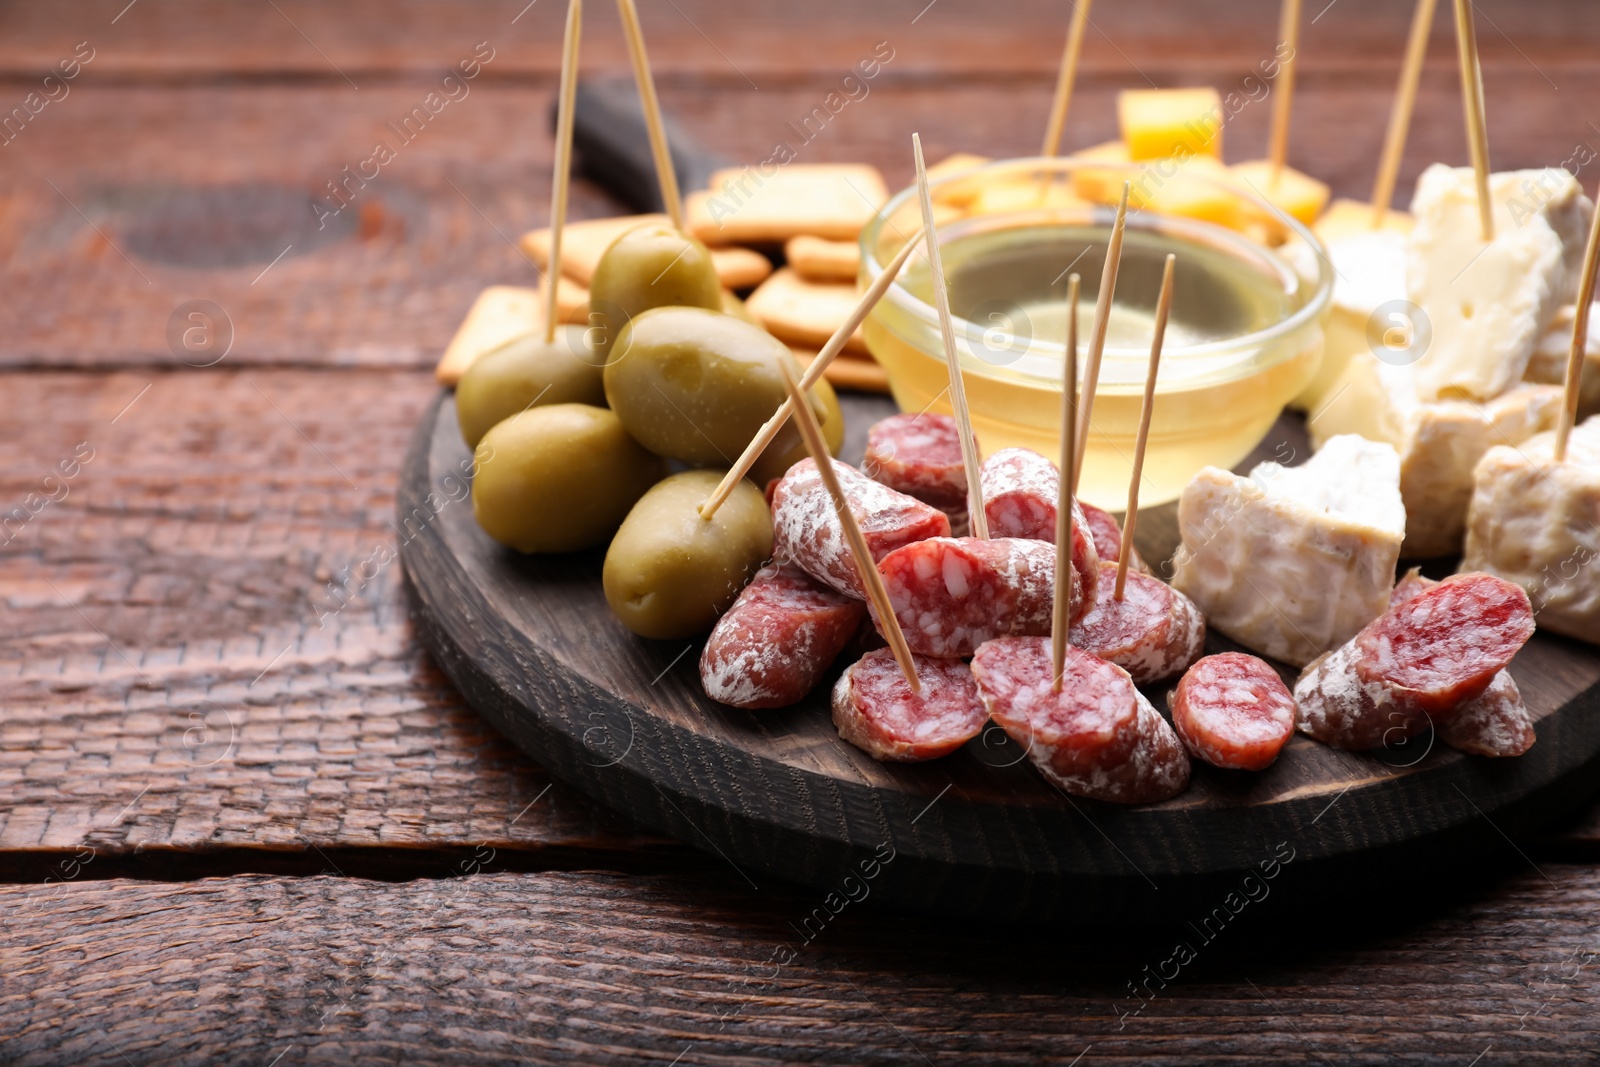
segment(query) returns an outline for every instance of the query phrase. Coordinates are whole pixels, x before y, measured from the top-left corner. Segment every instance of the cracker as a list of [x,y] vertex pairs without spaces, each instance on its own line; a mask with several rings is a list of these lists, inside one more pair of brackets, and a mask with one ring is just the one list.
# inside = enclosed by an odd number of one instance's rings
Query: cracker
[[[890,391],[886,370],[873,359],[841,353],[825,368],[824,377],[835,388],[886,394]],[[791,348],[792,353],[804,369],[819,353],[813,349]]]
[[544,320],[542,299],[537,289],[517,286],[490,286],[479,294],[446,349],[436,368],[436,379],[443,384],[453,386],[478,356],[519,336],[542,328]]
[[[752,293],[746,302],[746,307],[773,335],[791,346],[820,349],[849,317],[861,297],[852,283],[808,282],[791,268],[786,267],[777,271]],[[847,351],[868,352],[859,327],[845,347]]]
[[890,195],[878,169],[863,164],[788,164],[764,175],[757,167],[729,168],[713,173],[708,190],[693,194],[688,198],[688,228],[709,245],[781,243],[794,236],[809,235],[838,240],[854,239]]
[[789,265],[805,280],[823,282],[854,282],[859,270],[861,259],[859,242],[833,240],[807,235],[790,238],[783,247]]
[[[587,325],[588,320],[589,298],[589,289],[563,275],[559,281],[557,296],[557,324]],[[546,299],[545,288],[548,280],[541,280],[538,290],[541,310]]]
[[[662,213],[567,222],[563,232],[562,249],[562,273],[581,285],[588,286],[601,257],[610,244],[627,231],[648,223],[670,224],[670,220]],[[773,271],[770,261],[760,253],[747,248],[727,248],[712,250],[713,262],[722,285],[731,289],[747,289],[759,283]],[[524,234],[520,242],[521,250],[543,271],[549,263],[551,230],[544,228]]]

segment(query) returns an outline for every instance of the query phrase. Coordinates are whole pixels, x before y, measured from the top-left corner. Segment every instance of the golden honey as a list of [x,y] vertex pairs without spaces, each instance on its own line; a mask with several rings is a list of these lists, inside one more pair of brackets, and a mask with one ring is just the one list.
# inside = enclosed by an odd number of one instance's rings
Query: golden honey
[[[1241,234],[1207,222],[1130,211],[1080,485],[1083,499],[1119,511],[1126,500],[1162,265],[1168,252],[1177,254],[1172,309],[1163,351],[1141,488],[1142,503],[1173,501],[1202,466],[1234,467],[1261,441],[1288,401],[1310,382],[1321,356],[1331,278],[1303,279],[1278,255]],[[1068,273],[1083,278],[1079,319],[1080,381],[1113,213],[1100,205],[1068,204],[987,216],[947,217],[938,230],[973,427],[985,454],[1016,445],[1058,455]],[[864,325],[866,343],[886,371],[901,410],[950,411],[948,381],[926,258],[918,254]],[[899,247],[921,220],[906,212],[902,193],[864,237],[866,276]],[[976,173],[1014,166],[1071,168],[1068,161],[1027,160],[995,165]]]

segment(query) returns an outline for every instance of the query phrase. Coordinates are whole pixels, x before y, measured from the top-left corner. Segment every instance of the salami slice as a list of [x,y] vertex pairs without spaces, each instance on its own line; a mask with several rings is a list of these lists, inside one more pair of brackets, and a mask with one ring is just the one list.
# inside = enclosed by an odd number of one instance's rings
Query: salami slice
[[1121,668],[1070,646],[1066,649],[1061,690],[1053,693],[1049,637],[1009,637],[990,641],[979,647],[971,666],[986,711],[1027,753],[1041,774],[1070,794],[1124,804],[1155,803],[1172,797],[1186,789],[1190,774],[1190,762],[1176,734]]
[[[773,490],[774,550],[777,560],[795,563],[814,578],[841,593],[864,600],[865,593],[832,501],[813,460],[807,457],[793,465]],[[834,461],[834,469],[876,562],[898,547],[932,537],[947,536],[950,529],[949,520],[937,509],[868,478],[849,465]]]
[[1203,653],[1206,623],[1199,609],[1185,595],[1153,577],[1129,570],[1122,602],[1114,599],[1116,563],[1101,561],[1094,605],[1070,630],[1071,644],[1125,669],[1139,686],[1154,683],[1181,673]]
[[[1119,559],[1123,530],[1113,514],[1081,500],[1078,504],[1101,561],[1115,561]],[[1150,574],[1150,569],[1134,547],[1130,556],[1130,569]]]
[[1458,574],[1412,595],[1367,626],[1354,640],[1358,648],[1353,667],[1362,684],[1383,686],[1391,700],[1423,711],[1440,721],[1486,690],[1496,674],[1505,667],[1534,631],[1532,608],[1525,591],[1512,583],[1483,573]]
[[713,630],[702,653],[699,668],[704,691],[713,701],[750,709],[783,707],[799,701],[814,687],[843,648],[854,638],[867,612],[863,603],[820,585],[794,565],[765,567],[747,586]]
[[[1438,724],[1439,737],[1452,747],[1470,754],[1497,757],[1519,756],[1531,747],[1536,738],[1531,717],[1508,670],[1502,670],[1494,678],[1483,694],[1461,706],[1458,712]],[[1419,569],[1412,568],[1397,584],[1391,594],[1390,607],[1402,605],[1438,582],[1421,576]]]
[[[934,538],[897,549],[879,563],[890,601],[910,648],[919,654],[942,658],[969,657],[983,641],[1002,636],[1049,634],[1052,621],[1055,559],[1055,547],[1043,542],[1023,539]],[[1073,605],[1084,595],[1080,584],[1075,580]]]
[[1274,668],[1258,657],[1230,652],[1204,657],[1188,669],[1169,698],[1174,729],[1191,755],[1220,768],[1259,771],[1272,764],[1295,730],[1295,699]]
[[907,762],[939,758],[956,750],[981,731],[987,718],[970,669],[961,661],[913,657],[922,691],[914,695],[891,650],[881,649],[866,654],[842,674],[833,690],[832,716],[842,738],[880,761]]
[[[985,511],[991,537],[1034,539],[1055,543],[1060,479],[1054,463],[1040,454],[1024,448],[1009,448],[996,453],[983,464],[980,478],[985,500]],[[1093,526],[1088,520],[1082,505],[1074,501],[1072,563],[1083,582],[1092,583],[1097,579],[1097,563],[1105,558],[1100,554]],[[1116,521],[1106,514],[1114,527]]]
[[1536,737],[1531,717],[1510,672],[1503,670],[1497,674],[1485,692],[1462,707],[1457,714],[1438,724],[1439,738],[1452,747],[1470,754],[1493,757],[1509,757],[1523,754],[1533,745]]
[[1404,701],[1395,701],[1381,684],[1364,684],[1357,675],[1356,662],[1359,654],[1355,638],[1332,653],[1326,654],[1309,663],[1294,687],[1297,729],[1315,739],[1336,748],[1359,751],[1394,745],[1427,731],[1431,720],[1425,711]]
[[965,511],[967,486],[959,433],[955,418],[944,414],[923,413],[915,415],[899,414],[880,421],[869,428],[862,471],[879,482],[947,512]]

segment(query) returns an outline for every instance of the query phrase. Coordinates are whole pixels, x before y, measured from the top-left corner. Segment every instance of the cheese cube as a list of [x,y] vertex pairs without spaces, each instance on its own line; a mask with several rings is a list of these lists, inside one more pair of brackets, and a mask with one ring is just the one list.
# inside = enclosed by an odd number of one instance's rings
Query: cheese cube
[[1074,162],[1100,162],[1121,165],[1104,168],[1082,165],[1075,168],[1071,175],[1074,194],[1086,200],[1099,203],[1116,203],[1119,199],[1123,181],[1138,177],[1138,172],[1127,167],[1132,161],[1127,147],[1122,141],[1112,141],[1078,151],[1070,157]]
[[[1286,166],[1275,177],[1271,161],[1261,160],[1236,164],[1228,168],[1234,177],[1244,184],[1247,188],[1302,224],[1309,225],[1315,221],[1328,203],[1330,192],[1329,186],[1303,173]],[[1281,221],[1273,214],[1267,221],[1281,225]]]
[[[1525,374],[1525,381],[1564,386],[1576,313],[1576,305],[1569,305],[1561,309],[1551,326],[1538,342]],[[1600,308],[1592,308],[1579,387],[1578,418],[1583,419],[1600,411]]]
[[1423,401],[1418,398],[1412,368],[1385,363],[1366,352],[1353,358],[1331,392],[1329,401],[1307,421],[1314,449],[1351,432],[1395,447],[1401,457],[1400,490],[1406,513],[1404,552],[1408,558],[1428,558],[1454,554],[1461,549],[1472,491],[1474,466],[1494,444],[1516,445],[1553,426],[1561,407],[1561,389],[1549,385],[1521,384],[1487,403],[1462,400]]
[[1421,175],[1413,202],[1417,222],[1408,247],[1407,284],[1409,298],[1424,309],[1431,325],[1432,343],[1416,363],[1416,380],[1421,398],[1490,399],[1522,379],[1537,342],[1563,304],[1572,301],[1581,264],[1584,236],[1592,207],[1571,174],[1560,168],[1494,174],[1489,181],[1496,234],[1487,245],[1482,241],[1472,169],[1434,165]]
[[1299,468],[1263,462],[1246,479],[1213,467],[1204,468],[1186,487],[1179,503],[1179,523],[1183,542],[1175,558],[1174,586],[1194,600],[1215,630],[1258,653],[1300,666],[1343,644],[1386,608],[1407,520],[1399,494],[1399,456],[1392,447],[1353,436],[1337,437]]
[[1554,432],[1542,434],[1515,447],[1499,446],[1490,449],[1477,466],[1461,569],[1488,572],[1523,586],[1532,601],[1538,627],[1600,645],[1600,581],[1595,570],[1600,549],[1600,419],[1591,418],[1572,429],[1565,463],[1554,462]]
[[[976,169],[990,162],[990,158],[968,153],[958,152],[927,168],[927,174],[930,185]],[[953,181],[933,193],[937,201],[961,208],[968,207],[981,191],[982,185],[975,180]]]
[[1185,158],[1160,159],[1146,163],[1143,172],[1132,182],[1129,205],[1163,214],[1199,219],[1242,230],[1255,216],[1247,201],[1238,195],[1228,168],[1211,156],[1196,155]]
[[968,212],[973,215],[1007,214],[1045,209],[1066,209],[1087,207],[1089,202],[1078,196],[1064,179],[1052,181],[1039,178],[1030,178],[992,182],[981,187],[968,206]]
[[1313,231],[1325,244],[1356,232],[1370,232],[1375,229],[1390,230],[1403,234],[1409,234],[1414,226],[1414,217],[1408,212],[1387,210],[1379,225],[1373,226],[1373,204],[1344,198],[1332,200],[1324,213],[1312,225]]
[[1133,160],[1159,159],[1181,154],[1204,154],[1220,159],[1222,155],[1222,129],[1224,118],[1221,99],[1215,88],[1201,87],[1176,89],[1124,90],[1118,94],[1118,114],[1122,137]]

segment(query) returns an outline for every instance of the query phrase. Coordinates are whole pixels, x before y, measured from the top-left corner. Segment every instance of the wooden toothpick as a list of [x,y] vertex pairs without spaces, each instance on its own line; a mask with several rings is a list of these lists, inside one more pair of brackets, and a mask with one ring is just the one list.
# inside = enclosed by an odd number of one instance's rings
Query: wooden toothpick
[[569,0],[563,47],[550,216],[550,251],[546,269],[545,340],[546,345],[553,343],[558,320],[558,292],[561,275],[561,245],[569,190],[574,121],[574,106],[578,69],[582,0]]
[[[921,241],[925,231],[918,231],[886,266],[862,296],[851,313],[807,367],[800,381],[801,392],[807,394],[891,285],[910,256]],[[792,402],[786,399],[776,412],[761,428],[713,492],[700,507],[699,514],[708,522],[793,414]]]
[[659,102],[655,89],[634,0],[617,0],[646,124],[661,195],[673,226],[681,232],[684,228],[682,202],[666,136]]
[[968,487],[969,522],[972,536],[987,540],[989,533],[981,487],[979,461],[956,346],[948,293],[934,220],[932,203],[919,135],[913,132],[914,158],[931,278],[940,324],[950,386],[952,406],[959,432]]
[[1092,0],[1074,0],[1074,14],[1062,58],[1041,153],[1045,157],[1053,157],[1058,154],[1074,87],[1081,48]]
[[1060,693],[1070,621],[1070,596],[1073,574],[1071,562],[1074,521],[1073,508],[1076,487],[1073,481],[1077,399],[1078,305],[1080,297],[1081,276],[1074,272],[1068,279],[1068,311],[1063,373],[1060,460],[1061,475],[1058,492],[1058,512],[1056,528],[1056,579],[1054,591],[1052,627],[1052,691]]
[[1461,82],[1465,108],[1467,133],[1476,182],[1482,240],[1487,243],[1494,238],[1494,224],[1489,185],[1490,166],[1486,127],[1484,93],[1471,0],[1455,0],[1455,14]]
[[1168,253],[1165,262],[1150,350],[1147,374],[1136,441],[1133,465],[1117,565],[1114,599],[1119,602],[1123,600],[1127,573],[1130,562],[1139,501],[1139,495],[1161,352],[1172,299],[1172,287],[1176,256]]
[[1554,457],[1557,462],[1565,462],[1568,440],[1576,419],[1579,400],[1579,388],[1587,351],[1589,317],[1595,293],[1597,269],[1600,259],[1600,211],[1596,209],[1587,243],[1584,266],[1577,299],[1573,336],[1564,384],[1563,408],[1556,436]]
[[1435,0],[1417,0],[1403,64],[1372,196],[1374,229],[1381,228],[1390,208],[1407,138],[1435,11]]
[[1301,0],[1283,0],[1280,21],[1280,41],[1289,48],[1289,56],[1280,62],[1280,70],[1274,81],[1275,97],[1271,132],[1269,158],[1271,163],[1270,182],[1275,188],[1286,164],[1292,104],[1298,55],[1298,43],[1301,8]]
[[877,568],[863,534],[840,485],[819,425],[792,370],[785,362],[780,367],[789,399],[796,412],[795,421],[831,498],[843,530],[853,561],[870,601],[876,609],[886,639],[914,694],[921,693],[912,653],[894,612],[881,574]]
[[1125,181],[1114,224],[1109,240],[1090,338],[1079,410],[1074,470],[1071,476],[1075,488],[1080,483],[1087,443],[1089,428],[1101,364],[1113,295],[1119,271],[1130,184]]

